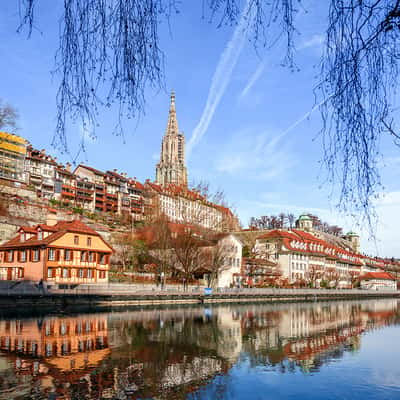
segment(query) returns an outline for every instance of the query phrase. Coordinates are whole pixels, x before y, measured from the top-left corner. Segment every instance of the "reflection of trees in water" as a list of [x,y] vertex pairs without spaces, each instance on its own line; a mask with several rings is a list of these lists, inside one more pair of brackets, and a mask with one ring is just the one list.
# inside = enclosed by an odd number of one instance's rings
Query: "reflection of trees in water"
[[[277,373],[285,373],[297,370],[314,372],[333,360],[342,358],[346,352],[360,349],[360,334],[368,330],[399,323],[400,318],[396,302],[345,302],[339,303],[252,305],[213,307],[188,307],[180,309],[142,310],[132,312],[103,314],[107,329],[96,332],[106,335],[107,350],[91,364],[71,365],[69,369],[58,371],[56,359],[66,359],[63,355],[53,354],[52,363],[46,363],[45,359],[26,354],[25,364],[38,362],[41,366],[35,374],[30,370],[3,368],[0,372],[0,389],[18,388],[25,398],[48,398],[51,391],[67,399],[129,399],[149,398],[168,399],[229,399],[229,391],[232,386],[230,369],[233,364],[270,369]],[[79,353],[89,357],[104,351],[90,347]],[[0,324],[0,345],[11,324]],[[33,324],[39,331],[46,332],[48,321],[44,320],[42,324]],[[52,390],[45,386],[43,377],[52,379]],[[8,353],[8,360],[14,360],[20,355]],[[84,318],[88,320],[96,318],[96,314],[86,317],[79,316],[76,320]],[[15,321],[15,329],[28,326]],[[97,323],[92,327],[104,328]]]

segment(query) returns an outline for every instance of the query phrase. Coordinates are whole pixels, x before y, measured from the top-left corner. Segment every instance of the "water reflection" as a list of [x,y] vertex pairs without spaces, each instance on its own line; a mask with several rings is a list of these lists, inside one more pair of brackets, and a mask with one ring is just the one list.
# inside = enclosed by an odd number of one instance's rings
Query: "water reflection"
[[375,329],[400,323],[397,299],[372,302],[342,302],[307,304],[290,304],[176,308],[155,310],[147,309],[132,311],[27,319],[9,319],[0,321],[0,398],[15,399],[33,398],[42,399],[182,399],[199,395],[206,385],[213,393],[212,398],[224,398],[229,391],[230,370],[245,362],[250,368],[260,368],[278,374],[297,371],[317,373],[324,365],[340,359],[348,352],[357,352],[362,346],[362,334]]

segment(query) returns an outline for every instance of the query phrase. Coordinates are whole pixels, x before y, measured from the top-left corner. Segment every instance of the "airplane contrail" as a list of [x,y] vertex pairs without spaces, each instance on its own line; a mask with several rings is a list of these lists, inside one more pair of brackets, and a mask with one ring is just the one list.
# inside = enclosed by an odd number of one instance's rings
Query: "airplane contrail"
[[253,9],[250,5],[250,0],[247,1],[240,17],[239,22],[233,33],[231,38],[220,56],[218,64],[213,76],[210,87],[206,104],[200,119],[193,131],[192,135],[187,145],[187,157],[189,158],[190,154],[194,147],[199,141],[207,130],[218,105],[231,79],[232,74],[246,41],[247,35],[245,34],[247,26],[251,25],[254,15]]

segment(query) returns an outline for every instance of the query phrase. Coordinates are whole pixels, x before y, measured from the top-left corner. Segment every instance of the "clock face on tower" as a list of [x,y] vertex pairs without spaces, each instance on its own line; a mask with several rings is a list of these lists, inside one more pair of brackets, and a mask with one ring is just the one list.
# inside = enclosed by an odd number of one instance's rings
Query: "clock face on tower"
[[160,160],[156,167],[156,183],[164,186],[169,184],[173,184],[187,186],[187,170],[185,164],[185,138],[183,133],[179,131],[178,123],[176,115],[175,95],[172,91],[170,99],[170,106],[167,126],[165,134],[162,141]]

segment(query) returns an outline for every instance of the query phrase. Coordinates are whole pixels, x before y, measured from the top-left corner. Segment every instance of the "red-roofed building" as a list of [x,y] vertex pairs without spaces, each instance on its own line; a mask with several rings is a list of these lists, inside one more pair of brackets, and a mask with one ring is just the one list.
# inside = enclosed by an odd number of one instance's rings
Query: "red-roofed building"
[[391,274],[383,271],[377,272],[368,272],[360,277],[360,285],[362,289],[377,290],[397,290],[397,282],[395,277]]
[[194,189],[190,189],[183,185],[169,184],[161,186],[146,180],[145,187],[149,193],[149,197],[152,201],[153,210],[152,211],[155,216],[160,215],[164,215],[172,222],[199,225],[212,230],[219,231],[234,231],[239,229],[239,222],[229,208],[213,203]]
[[39,224],[34,227],[22,226],[18,231],[16,236],[12,239],[0,246],[0,280],[22,280],[45,281],[57,283],[68,283],[72,284],[83,283],[103,283],[108,281],[108,275],[110,256],[113,250],[97,232],[79,220],[60,221],[53,225]]
[[298,282],[309,284],[313,286],[319,286],[324,280],[329,286],[342,287],[350,287],[361,273],[361,268],[363,264],[361,255],[350,252],[333,244],[319,238],[311,232],[304,231],[300,229],[286,230],[275,229],[259,236],[256,241],[255,250],[259,257],[272,261],[278,264],[283,276],[293,283]]

